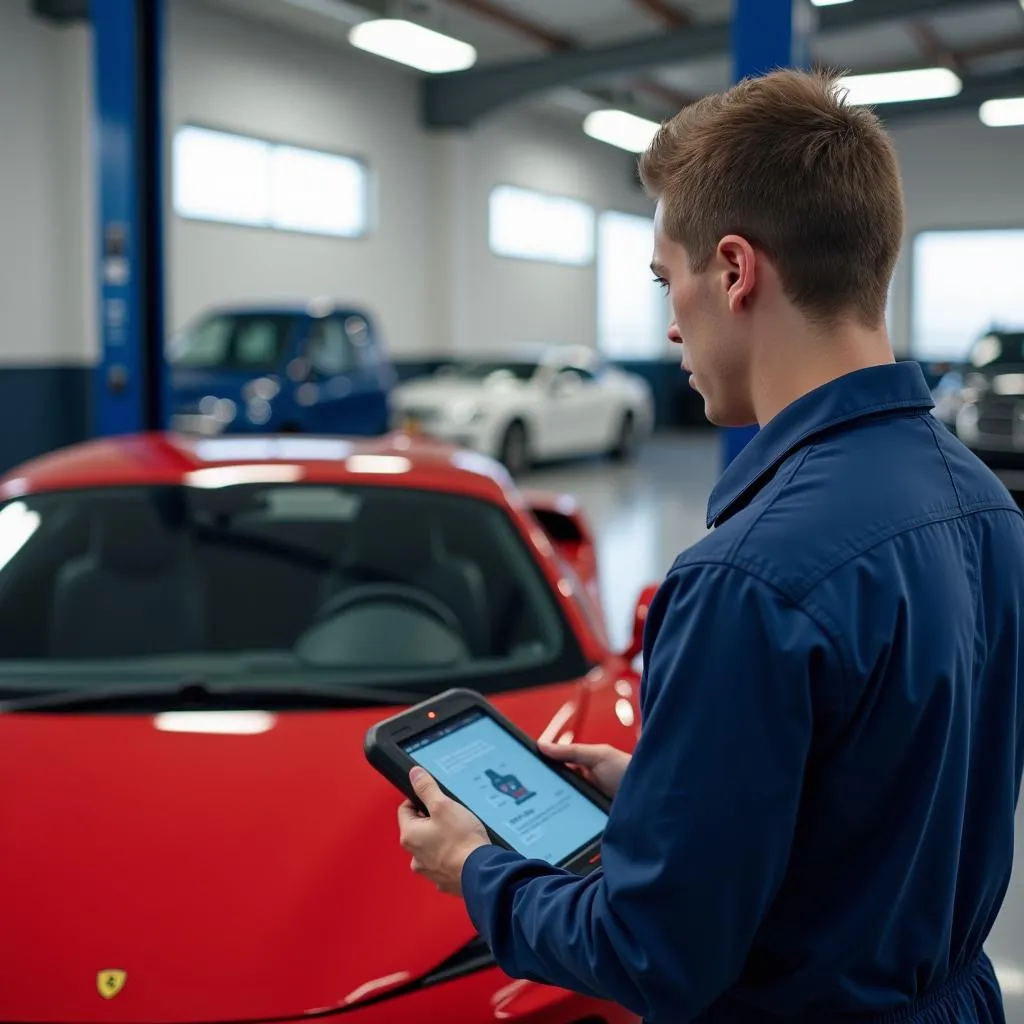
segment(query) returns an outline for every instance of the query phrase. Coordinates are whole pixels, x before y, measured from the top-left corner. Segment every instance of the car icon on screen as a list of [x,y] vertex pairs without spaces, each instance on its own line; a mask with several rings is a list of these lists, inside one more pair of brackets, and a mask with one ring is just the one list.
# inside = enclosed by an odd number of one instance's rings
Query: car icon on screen
[[493,786],[498,792],[513,799],[519,805],[536,794],[521,783],[518,777],[513,774],[502,774],[489,768],[485,773]]

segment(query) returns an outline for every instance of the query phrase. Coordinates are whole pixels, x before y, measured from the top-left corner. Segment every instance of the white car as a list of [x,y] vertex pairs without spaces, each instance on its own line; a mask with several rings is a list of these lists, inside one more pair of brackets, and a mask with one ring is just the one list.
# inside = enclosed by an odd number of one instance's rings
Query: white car
[[498,459],[515,476],[533,463],[551,459],[606,453],[623,460],[631,456],[638,441],[652,432],[654,419],[653,398],[648,384],[640,377],[612,366],[590,348],[555,346],[541,349],[517,349],[514,354],[446,366],[430,377],[411,380],[397,387],[391,399],[394,429],[431,436],[464,446]]

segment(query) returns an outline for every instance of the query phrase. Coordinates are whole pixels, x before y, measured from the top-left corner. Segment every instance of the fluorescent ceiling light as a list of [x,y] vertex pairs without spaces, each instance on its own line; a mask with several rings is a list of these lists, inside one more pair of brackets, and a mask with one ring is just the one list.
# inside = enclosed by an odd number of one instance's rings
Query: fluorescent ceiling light
[[650,144],[660,127],[658,123],[618,110],[610,109],[591,112],[584,120],[583,129],[588,136],[611,145],[636,153],[643,152]]
[[[1024,125],[1024,97],[1008,98],[991,100],[983,102],[979,110],[979,117],[983,124],[993,127]],[[1020,1],[1024,7],[1024,0]]]
[[840,88],[848,90],[848,102],[855,104],[879,104],[928,100],[956,96],[962,90],[962,82],[956,74],[945,68],[927,68],[914,70],[860,75],[843,77],[839,81]]
[[473,46],[403,19],[377,19],[356,25],[349,32],[349,42],[357,48],[429,73],[448,73],[467,69],[475,64],[477,55]]
[[812,4],[817,7],[823,7],[836,5],[851,2],[853,0],[811,0]]

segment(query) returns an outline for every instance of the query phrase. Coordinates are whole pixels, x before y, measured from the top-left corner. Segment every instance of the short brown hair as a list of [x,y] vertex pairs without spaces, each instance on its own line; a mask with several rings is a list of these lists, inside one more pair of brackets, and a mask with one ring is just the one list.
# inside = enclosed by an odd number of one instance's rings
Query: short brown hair
[[811,318],[828,322],[851,313],[871,327],[882,323],[891,278],[901,244],[904,212],[900,175],[892,143],[876,116],[867,108],[848,105],[834,73],[779,70],[758,78],[746,79],[727,91],[702,98],[664,123],[639,163],[640,177],[649,194],[662,201],[664,227],[669,238],[684,245],[695,273],[706,268],[722,236],[740,234],[774,262],[788,297]]

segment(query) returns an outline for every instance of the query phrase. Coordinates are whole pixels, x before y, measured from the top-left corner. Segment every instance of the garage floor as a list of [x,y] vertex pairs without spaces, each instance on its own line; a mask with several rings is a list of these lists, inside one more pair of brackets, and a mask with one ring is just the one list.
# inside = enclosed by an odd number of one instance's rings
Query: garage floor
[[[659,435],[646,446],[633,464],[621,466],[602,460],[539,468],[521,481],[522,485],[567,492],[581,501],[597,535],[609,629],[615,642],[623,644],[631,631],[633,604],[641,588],[662,578],[680,550],[698,540],[706,531],[705,520],[706,503],[719,471],[719,447],[715,432]],[[986,948],[996,965],[1005,994],[1008,1024],[1024,1024],[1024,805],[1018,814],[1016,867],[1002,914]]]

